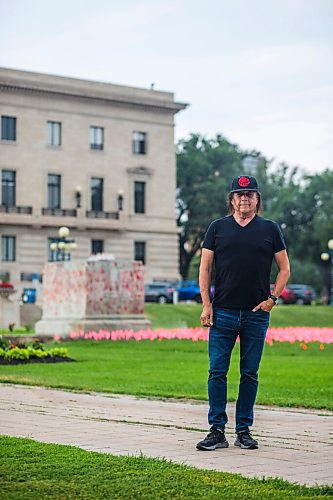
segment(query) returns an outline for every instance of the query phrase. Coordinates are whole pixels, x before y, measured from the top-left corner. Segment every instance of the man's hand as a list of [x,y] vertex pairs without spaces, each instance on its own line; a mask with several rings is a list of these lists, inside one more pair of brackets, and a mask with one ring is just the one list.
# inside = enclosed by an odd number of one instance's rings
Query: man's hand
[[204,327],[209,327],[213,325],[213,314],[212,305],[210,304],[206,306],[203,306],[203,309],[200,317],[201,325]]
[[255,307],[252,311],[255,312],[259,310],[262,310],[269,313],[275,304],[273,300],[274,299],[266,299],[268,300],[263,301]]

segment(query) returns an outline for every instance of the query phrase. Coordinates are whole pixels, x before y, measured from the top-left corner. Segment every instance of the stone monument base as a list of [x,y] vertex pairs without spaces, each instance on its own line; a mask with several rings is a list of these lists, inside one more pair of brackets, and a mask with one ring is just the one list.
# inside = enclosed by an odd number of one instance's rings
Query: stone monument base
[[134,330],[136,331],[151,328],[151,322],[143,316],[139,315],[137,316],[120,316],[103,318],[67,319],[43,319],[37,322],[35,326],[35,330],[36,336],[50,338],[56,335],[65,338],[69,338],[71,332],[77,332],[82,331],[84,332],[105,330],[109,331],[120,330]]
[[41,320],[36,323],[35,328],[36,336],[47,338],[57,336],[68,339],[71,332],[84,332],[105,330],[110,331],[135,329],[133,330],[147,329],[151,327],[151,322],[144,316],[144,292],[143,267],[141,262],[133,261],[118,261],[113,258],[102,257],[98,260],[50,262],[45,265],[43,276],[44,289],[43,294],[43,315]]
[[13,300],[5,293],[0,293],[0,328],[9,328],[9,325],[14,325],[15,328],[20,327],[20,306],[18,300]]

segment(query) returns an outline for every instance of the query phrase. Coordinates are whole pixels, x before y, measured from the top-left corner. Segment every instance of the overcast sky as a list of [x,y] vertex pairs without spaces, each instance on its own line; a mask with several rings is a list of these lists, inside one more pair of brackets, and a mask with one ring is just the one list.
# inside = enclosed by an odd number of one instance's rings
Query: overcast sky
[[190,103],[190,107],[176,116],[176,138],[187,137],[190,132],[197,132],[213,138],[218,132],[243,148],[255,148],[270,158],[300,166],[313,173],[333,165],[333,0],[118,0],[56,0],[0,0],[0,62],[2,66],[149,88],[153,81],[156,89],[173,91],[177,100]]

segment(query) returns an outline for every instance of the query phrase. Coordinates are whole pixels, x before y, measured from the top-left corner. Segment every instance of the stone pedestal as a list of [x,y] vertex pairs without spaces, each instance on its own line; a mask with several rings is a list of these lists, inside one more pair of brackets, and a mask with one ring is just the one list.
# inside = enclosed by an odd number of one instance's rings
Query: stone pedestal
[[11,289],[0,289],[0,328],[9,328],[10,323],[16,327],[16,328],[20,326],[20,306],[17,297],[15,297],[15,290]]
[[104,329],[109,331],[119,329],[142,329],[149,328],[152,324],[144,317],[144,295],[143,268],[141,262],[136,262],[109,260],[98,260],[96,261],[76,261],[47,263],[44,270],[43,279],[44,286],[43,297],[43,317],[36,325],[36,335],[41,336],[59,335],[65,338],[72,331],[97,331]]

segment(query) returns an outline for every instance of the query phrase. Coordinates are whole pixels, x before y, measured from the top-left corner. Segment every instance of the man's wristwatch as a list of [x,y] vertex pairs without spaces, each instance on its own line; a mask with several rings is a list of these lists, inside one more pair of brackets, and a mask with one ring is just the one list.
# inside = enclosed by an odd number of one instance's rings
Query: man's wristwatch
[[272,294],[269,294],[268,299],[272,299],[275,305],[277,303],[278,299],[279,298]]

